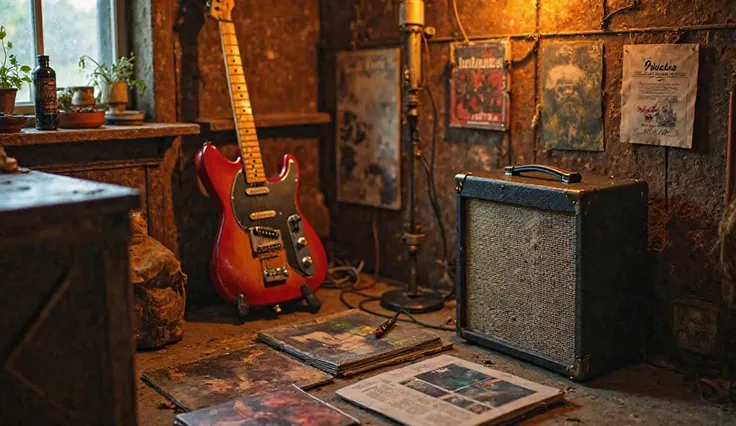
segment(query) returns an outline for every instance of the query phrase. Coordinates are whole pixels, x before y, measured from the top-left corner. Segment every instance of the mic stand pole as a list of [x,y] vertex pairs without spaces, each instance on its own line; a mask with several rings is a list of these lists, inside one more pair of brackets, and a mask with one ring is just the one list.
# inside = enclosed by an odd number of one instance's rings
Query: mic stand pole
[[413,313],[431,312],[441,309],[444,304],[444,297],[437,292],[425,291],[419,289],[417,278],[417,259],[418,249],[424,234],[421,233],[421,227],[416,220],[415,173],[415,159],[420,155],[419,146],[419,132],[418,128],[421,85],[421,46],[424,29],[424,0],[403,0],[400,11],[400,30],[404,33],[406,40],[404,56],[405,56],[404,83],[407,88],[406,103],[406,118],[409,129],[409,147],[408,164],[409,172],[408,199],[409,221],[402,236],[402,240],[408,247],[408,257],[410,269],[410,276],[407,290],[395,290],[384,293],[381,299],[381,304],[384,308],[395,311],[403,310]]

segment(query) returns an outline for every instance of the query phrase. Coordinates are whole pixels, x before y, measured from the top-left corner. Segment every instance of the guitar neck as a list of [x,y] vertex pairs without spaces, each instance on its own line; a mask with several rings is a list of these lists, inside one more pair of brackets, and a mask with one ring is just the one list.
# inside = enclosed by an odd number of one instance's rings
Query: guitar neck
[[219,21],[219,27],[221,36],[223,53],[226,65],[228,81],[230,88],[231,103],[234,117],[237,137],[241,153],[241,160],[247,184],[257,184],[265,182],[266,180],[257,134],[241,58],[234,24],[230,21]]

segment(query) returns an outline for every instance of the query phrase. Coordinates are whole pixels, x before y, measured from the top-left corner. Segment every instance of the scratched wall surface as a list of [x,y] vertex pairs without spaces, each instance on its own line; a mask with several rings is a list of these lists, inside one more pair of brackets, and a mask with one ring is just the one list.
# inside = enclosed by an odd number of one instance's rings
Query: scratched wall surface
[[[611,33],[541,38],[541,44],[577,40],[602,40],[604,44],[603,96],[605,131],[605,152],[544,151],[538,132],[532,125],[540,98],[539,87],[540,60],[533,50],[534,39],[514,38],[511,43],[514,62],[511,72],[511,130],[507,134],[447,128],[449,38],[462,38],[449,0],[426,0],[426,22],[436,27],[438,41],[430,44],[429,86],[437,104],[436,183],[442,215],[451,249],[455,241],[455,195],[453,177],[458,172],[495,168],[509,164],[538,163],[554,164],[586,173],[646,179],[650,187],[650,250],[653,255],[654,289],[651,306],[653,347],[672,353],[689,353],[685,335],[674,338],[678,331],[707,334],[719,325],[703,321],[698,306],[716,307],[721,303],[719,275],[716,268],[717,225],[723,211],[729,88],[734,84],[733,72],[736,67],[736,52],[731,45],[736,33],[733,29],[617,33],[621,29],[647,27],[677,27],[686,25],[725,24],[736,20],[736,2],[725,0],[642,0],[639,9],[618,13],[607,22]],[[694,147],[690,150],[619,143],[623,45],[627,43],[700,43],[701,53]],[[469,36],[599,31],[604,10],[602,0],[457,0],[460,17]],[[322,109],[334,112],[334,52],[354,48],[398,45],[398,1],[321,0],[322,54],[320,68]],[[335,202],[334,149],[330,151],[334,138],[323,148],[322,187],[330,204],[333,239],[341,246],[352,248],[352,257],[365,259],[370,270],[375,265],[370,227],[374,211],[363,207]],[[397,237],[406,218],[406,212],[377,211],[381,254],[381,274],[392,279],[407,280],[406,250]],[[441,255],[440,235],[428,201],[425,174],[417,168],[419,219],[428,234],[419,254],[421,284],[437,283],[441,272],[436,261]],[[425,153],[429,154],[434,119],[426,95],[421,111]],[[687,315],[674,318],[673,308],[676,303],[694,306]],[[607,13],[629,4],[629,0],[607,0]]]

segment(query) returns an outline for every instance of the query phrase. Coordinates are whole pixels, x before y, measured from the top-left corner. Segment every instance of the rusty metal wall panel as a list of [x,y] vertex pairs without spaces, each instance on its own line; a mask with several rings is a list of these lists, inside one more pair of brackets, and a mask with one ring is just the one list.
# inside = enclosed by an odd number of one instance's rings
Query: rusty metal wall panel
[[[538,131],[532,125],[541,94],[539,78],[542,63],[533,51],[526,60],[512,67],[511,126],[508,142],[496,133],[446,129],[448,37],[462,40],[450,0],[427,1],[427,24],[436,26],[442,42],[430,44],[432,65],[429,71],[429,85],[438,104],[439,113],[436,175],[438,196],[451,244],[454,240],[454,188],[452,178],[455,173],[505,165],[537,162],[567,167],[581,172],[646,179],[649,184],[649,247],[654,256],[653,268],[655,291],[652,303],[653,345],[668,350],[677,346],[673,335],[673,299],[679,297],[704,299],[713,305],[721,301],[714,248],[722,209],[726,126],[728,119],[728,87],[735,82],[731,76],[736,53],[726,45],[736,34],[734,30],[704,30],[682,33],[671,31],[542,38],[541,43],[578,40],[602,40],[604,44],[603,101],[606,151],[600,153],[545,151],[537,139]],[[620,144],[619,137],[623,45],[672,42],[701,43],[701,62],[694,149],[686,150],[652,146]],[[600,31],[604,8],[598,0],[540,1],[538,18],[534,1],[488,1],[470,0],[457,3],[467,35],[534,33],[537,18],[540,32]],[[331,56],[338,50],[350,49],[353,36],[362,36],[357,46],[399,45],[396,2],[377,2],[321,0],[321,19],[323,52],[320,77],[323,109],[334,110],[334,79]],[[644,0],[639,11],[621,12],[608,21],[610,29],[728,23],[736,19],[736,3],[731,1],[675,0],[661,2]],[[331,205],[333,240],[352,249],[352,257],[366,259],[369,271],[374,265],[370,225],[373,211],[334,202],[334,166],[322,171],[322,187]],[[440,255],[438,227],[428,204],[423,171],[417,170],[419,217],[428,235],[420,251],[420,283],[435,284],[439,276],[436,260]],[[404,212],[392,213],[378,212],[382,254],[381,273],[389,278],[405,280],[405,251],[396,234],[404,222]],[[427,156],[432,111],[425,96],[420,114]],[[512,39],[512,54],[518,60],[535,44],[530,39]],[[322,161],[334,162],[333,139],[325,139]],[[610,12],[630,4],[629,0],[608,0],[606,10]],[[369,25],[373,31],[356,34],[349,29],[356,24]],[[382,13],[389,3],[394,3],[392,11]]]

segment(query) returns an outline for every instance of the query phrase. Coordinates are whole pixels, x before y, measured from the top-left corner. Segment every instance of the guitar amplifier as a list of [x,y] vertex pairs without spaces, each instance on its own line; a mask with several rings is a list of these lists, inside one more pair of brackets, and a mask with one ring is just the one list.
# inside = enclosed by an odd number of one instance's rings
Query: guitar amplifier
[[549,166],[528,165],[487,172],[458,174],[456,178],[457,202],[457,265],[458,335],[469,341],[517,357],[578,380],[584,380],[622,366],[639,358],[644,345],[645,329],[642,311],[648,280],[646,274],[648,203],[648,187],[645,181],[586,176]]

